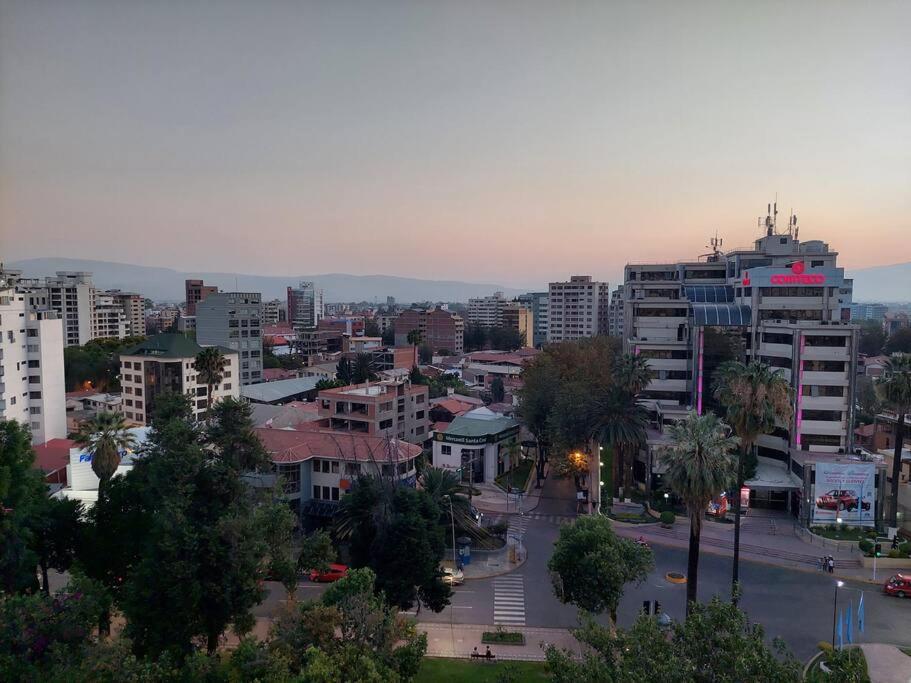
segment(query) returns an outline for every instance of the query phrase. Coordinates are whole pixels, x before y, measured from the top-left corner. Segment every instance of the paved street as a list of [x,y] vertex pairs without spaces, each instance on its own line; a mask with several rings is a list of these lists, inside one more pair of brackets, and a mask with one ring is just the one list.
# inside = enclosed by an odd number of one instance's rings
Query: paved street
[[[473,580],[455,589],[451,607],[438,614],[422,610],[417,619],[430,624],[484,624],[523,625],[533,628],[568,628],[576,625],[577,610],[558,602],[554,596],[546,566],[561,525],[574,517],[572,481],[547,479],[544,493],[536,510],[522,523],[513,523],[514,528],[524,527],[528,559],[521,568],[502,577]],[[805,658],[813,654],[819,641],[831,639],[834,579],[828,575],[753,562],[743,562],[741,572],[744,588],[741,604],[753,620],[763,624],[769,637],[782,636],[798,657]],[[685,605],[685,586],[668,583],[663,576],[670,570],[686,572],[686,550],[654,545],[656,569],[642,585],[628,587],[619,611],[620,626],[628,626],[635,619],[644,599],[659,600],[664,611],[675,619],[683,618]],[[853,602],[855,610],[862,589],[865,593],[867,632],[857,640],[863,642],[884,642],[911,646],[911,630],[902,627],[911,616],[911,601],[885,597],[875,585],[849,581],[839,592],[840,605]],[[731,563],[730,557],[703,551],[700,562],[699,598],[704,601],[717,594],[727,597],[730,583]],[[262,616],[274,614],[278,606],[279,589],[256,610]],[[304,583],[298,591],[298,599],[315,599],[325,587]]]

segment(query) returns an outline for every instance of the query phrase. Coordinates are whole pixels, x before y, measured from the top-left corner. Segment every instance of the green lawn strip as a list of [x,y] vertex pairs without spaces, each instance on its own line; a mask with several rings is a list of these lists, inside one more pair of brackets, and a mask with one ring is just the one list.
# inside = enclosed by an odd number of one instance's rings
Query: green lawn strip
[[810,529],[812,533],[833,540],[859,541],[867,537],[866,535],[867,529],[852,527],[845,527],[839,528],[815,526]]
[[517,680],[525,682],[530,681],[549,681],[551,677],[547,674],[544,662],[509,661],[497,661],[490,663],[483,661],[473,661],[465,659],[450,659],[425,657],[420,670],[414,680],[417,683],[494,683],[503,670],[508,668],[515,672]]
[[482,644],[525,645],[525,636],[520,632],[512,632],[499,629],[495,631],[485,631],[482,635]]
[[495,484],[505,491],[510,484],[510,481],[514,490],[525,490],[530,475],[534,467],[534,461],[530,457],[519,462],[516,468],[512,470],[510,480],[510,470],[496,477]]

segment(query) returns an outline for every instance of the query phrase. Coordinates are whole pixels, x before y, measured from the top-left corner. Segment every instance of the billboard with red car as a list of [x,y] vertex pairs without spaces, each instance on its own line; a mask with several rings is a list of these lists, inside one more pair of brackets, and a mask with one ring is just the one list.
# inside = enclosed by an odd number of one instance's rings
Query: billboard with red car
[[875,517],[875,466],[870,463],[817,463],[815,467],[814,502],[812,523],[817,524],[825,524],[842,523],[855,526],[873,526]]

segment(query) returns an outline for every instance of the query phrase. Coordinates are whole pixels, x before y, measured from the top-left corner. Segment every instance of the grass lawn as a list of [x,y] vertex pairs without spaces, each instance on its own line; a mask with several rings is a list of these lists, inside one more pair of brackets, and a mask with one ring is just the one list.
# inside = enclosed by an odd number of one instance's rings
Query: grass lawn
[[534,459],[530,458],[522,459],[512,471],[512,476],[511,481],[509,470],[496,478],[495,483],[501,488],[505,490],[510,485],[510,481],[513,488],[523,490],[534,467]]
[[840,540],[859,541],[866,538],[867,529],[852,527],[840,527],[842,528],[814,526],[810,529],[814,534],[835,540]]
[[493,683],[504,669],[511,668],[516,674],[516,680],[524,682],[549,681],[551,677],[545,672],[545,662],[504,661],[489,663],[458,659],[424,658],[420,671],[414,679],[415,683]]

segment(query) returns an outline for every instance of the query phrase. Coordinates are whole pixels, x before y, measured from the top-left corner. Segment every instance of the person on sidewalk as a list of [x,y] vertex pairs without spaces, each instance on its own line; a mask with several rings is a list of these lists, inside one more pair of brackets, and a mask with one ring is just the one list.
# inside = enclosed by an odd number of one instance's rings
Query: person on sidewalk
[[835,573],[834,572],[835,562],[833,556],[829,556],[828,561],[828,572],[831,574]]

